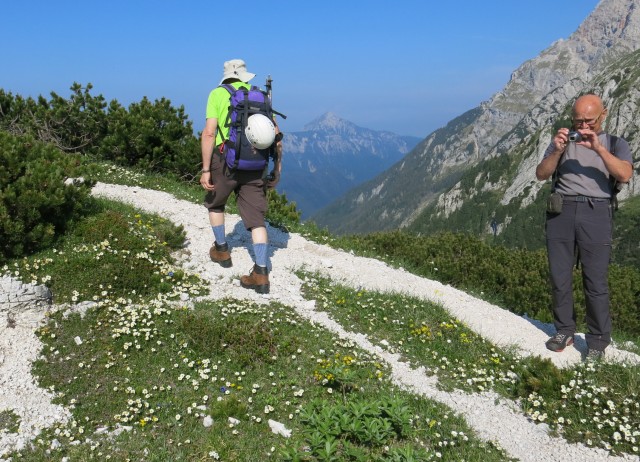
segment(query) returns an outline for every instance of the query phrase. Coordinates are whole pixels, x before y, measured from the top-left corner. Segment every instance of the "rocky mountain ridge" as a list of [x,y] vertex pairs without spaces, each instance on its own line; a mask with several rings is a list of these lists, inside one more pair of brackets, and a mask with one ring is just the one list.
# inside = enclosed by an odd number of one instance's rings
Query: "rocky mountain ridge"
[[[526,62],[514,71],[508,84],[488,101],[458,117],[442,128],[432,133],[398,163],[372,180],[354,189],[331,205],[312,217],[319,224],[337,233],[387,230],[410,226],[433,204],[440,204],[438,208],[445,216],[454,210],[456,202],[463,199],[455,186],[465,174],[487,160],[501,156],[510,156],[520,143],[527,142],[524,138],[553,124],[560,114],[566,113],[568,104],[597,79],[606,80],[604,73],[608,65],[640,48],[640,2],[636,0],[603,0],[576,31],[567,40],[558,40],[536,57]],[[517,183],[505,194],[505,199],[531,186],[529,178],[525,175],[514,178],[492,179],[484,188],[495,189],[490,185]],[[528,163],[520,166],[521,172],[530,171],[532,164],[537,163],[538,157],[522,156]],[[622,95],[613,95],[617,101]],[[539,146],[546,145],[541,138]],[[593,91],[602,90],[594,86]]]
[[276,190],[286,195],[288,200],[295,202],[304,219],[333,201],[355,186],[372,178],[392,165],[407,154],[420,140],[416,137],[402,136],[386,131],[376,131],[360,127],[332,113],[326,113],[305,126],[301,132],[287,133],[283,140],[283,150],[286,156],[282,178]]

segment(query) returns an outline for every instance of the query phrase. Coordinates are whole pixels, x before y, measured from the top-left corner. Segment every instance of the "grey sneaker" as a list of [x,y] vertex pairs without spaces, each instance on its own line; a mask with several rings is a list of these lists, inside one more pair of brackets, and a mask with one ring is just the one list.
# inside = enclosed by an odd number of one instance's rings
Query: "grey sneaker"
[[586,361],[600,361],[604,359],[605,354],[604,350],[600,350],[592,348],[588,348],[587,354],[586,357]]
[[546,347],[550,350],[556,352],[561,352],[567,347],[574,343],[573,335],[565,334],[561,333],[557,333],[546,342]]

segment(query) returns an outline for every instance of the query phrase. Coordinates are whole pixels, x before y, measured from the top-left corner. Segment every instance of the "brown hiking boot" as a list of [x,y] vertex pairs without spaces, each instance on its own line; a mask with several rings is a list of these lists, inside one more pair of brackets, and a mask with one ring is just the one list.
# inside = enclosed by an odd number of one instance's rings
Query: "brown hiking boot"
[[228,243],[220,245],[215,242],[214,241],[214,245],[210,248],[209,254],[212,261],[219,264],[224,268],[228,268],[232,266],[231,253],[230,254]]
[[243,288],[252,289],[259,293],[264,294],[268,294],[270,286],[269,284],[268,269],[265,267],[261,267],[255,264],[253,268],[248,276],[242,276],[240,279],[240,283]]

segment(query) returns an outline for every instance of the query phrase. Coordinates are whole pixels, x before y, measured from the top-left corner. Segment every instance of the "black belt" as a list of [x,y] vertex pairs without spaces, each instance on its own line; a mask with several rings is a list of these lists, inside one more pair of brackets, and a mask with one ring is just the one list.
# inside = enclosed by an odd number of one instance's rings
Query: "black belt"
[[612,200],[609,198],[600,198],[584,196],[563,196],[563,200],[571,202],[587,202],[591,201],[596,202],[609,202]]

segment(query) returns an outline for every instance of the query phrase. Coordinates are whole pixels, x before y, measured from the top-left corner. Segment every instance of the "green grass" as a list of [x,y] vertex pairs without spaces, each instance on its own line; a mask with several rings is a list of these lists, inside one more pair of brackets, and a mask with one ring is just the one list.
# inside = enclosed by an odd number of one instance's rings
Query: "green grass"
[[20,417],[12,411],[8,410],[0,411],[0,434],[5,433],[14,433],[18,431],[20,422]]
[[[462,234],[447,233],[427,236],[412,235],[403,231],[393,231],[366,235],[344,236],[330,243],[359,255],[380,259],[395,267],[401,267],[412,273],[452,286],[514,312],[547,323],[552,323],[552,302],[546,253],[541,251],[530,251],[489,245],[476,237]],[[634,268],[611,265],[609,271],[609,288],[614,340],[618,342],[631,341],[637,344],[640,333],[640,299],[637,288],[640,283],[640,271]],[[586,328],[585,321],[586,306],[580,269],[573,269],[573,291],[578,331],[584,332]]]
[[[85,316],[55,312],[38,332],[44,346],[34,370],[41,386],[55,392],[55,401],[70,408],[73,421],[44,431],[34,442],[34,447],[12,454],[14,460],[47,461],[51,460],[242,461],[269,460],[346,461],[509,460],[500,449],[479,440],[461,418],[442,404],[405,392],[390,382],[388,367],[369,353],[298,317],[291,308],[277,303],[255,304],[231,299],[186,305],[178,301],[180,294],[202,295],[205,288],[199,279],[176,268],[170,253],[181,245],[184,231],[159,218],[110,201],[97,201],[94,213],[76,226],[51,250],[7,264],[3,271],[28,282],[44,283],[51,287],[57,303],[95,302]],[[570,440],[618,452],[638,454],[640,411],[638,368],[605,363],[585,364],[561,371],[545,360],[518,357],[480,338],[437,306],[408,296],[372,292],[341,286],[313,274],[299,273],[304,282],[304,294],[348,331],[365,333],[374,344],[380,344],[436,377],[441,388],[475,393],[489,389],[520,401],[522,412]],[[14,432],[20,420],[13,411],[0,409],[0,432]],[[313,227],[306,228],[309,237],[335,246],[338,241]],[[292,431],[289,438],[271,432],[270,418]],[[171,193],[186,187],[165,180]]]
[[345,327],[353,331],[366,333],[373,343],[386,345],[388,350],[399,355],[415,367],[424,367],[425,371],[438,377],[440,387],[447,390],[458,389],[471,393],[492,390],[522,403],[522,409],[532,420],[545,423],[568,439],[619,452],[639,454],[640,438],[640,367],[608,363],[583,363],[571,369],[559,370],[548,361],[533,357],[524,358],[494,346],[451,317],[440,306],[418,299],[398,294],[383,294],[354,289],[337,284],[316,275],[300,273],[305,282],[303,292],[306,298],[316,300],[316,305]]
[[[35,365],[41,386],[56,390],[58,402],[72,407],[74,422],[40,437],[34,451],[21,453],[23,460],[106,460],[132,460],[145,452],[145,460],[213,460],[207,455],[217,453],[221,460],[386,460],[386,454],[412,453],[415,457],[396,460],[431,460],[438,453],[446,460],[507,460],[500,451],[477,440],[466,424],[443,406],[396,389],[388,380],[386,367],[374,357],[293,315],[290,308],[277,304],[256,305],[228,300],[199,304],[193,309],[171,306],[104,306],[82,318],[77,315],[64,319],[61,313],[54,315],[50,324],[40,330],[45,358]],[[287,439],[270,431],[269,419],[283,423],[293,434]],[[119,425],[131,428],[118,436],[95,436],[96,428],[117,429]],[[54,436],[63,444],[49,459],[46,453]],[[212,426],[204,427],[205,419],[212,419]]]
[[54,294],[54,302],[59,304],[89,300],[97,301],[112,298],[134,299],[154,297],[159,293],[175,298],[184,292],[198,295],[203,287],[196,275],[185,275],[182,270],[174,265],[170,253],[180,247],[184,241],[184,230],[174,225],[162,217],[142,213],[124,204],[103,200],[96,200],[93,214],[74,227],[56,246],[31,257],[14,261],[5,266],[5,271],[19,275],[26,282],[47,284]]

